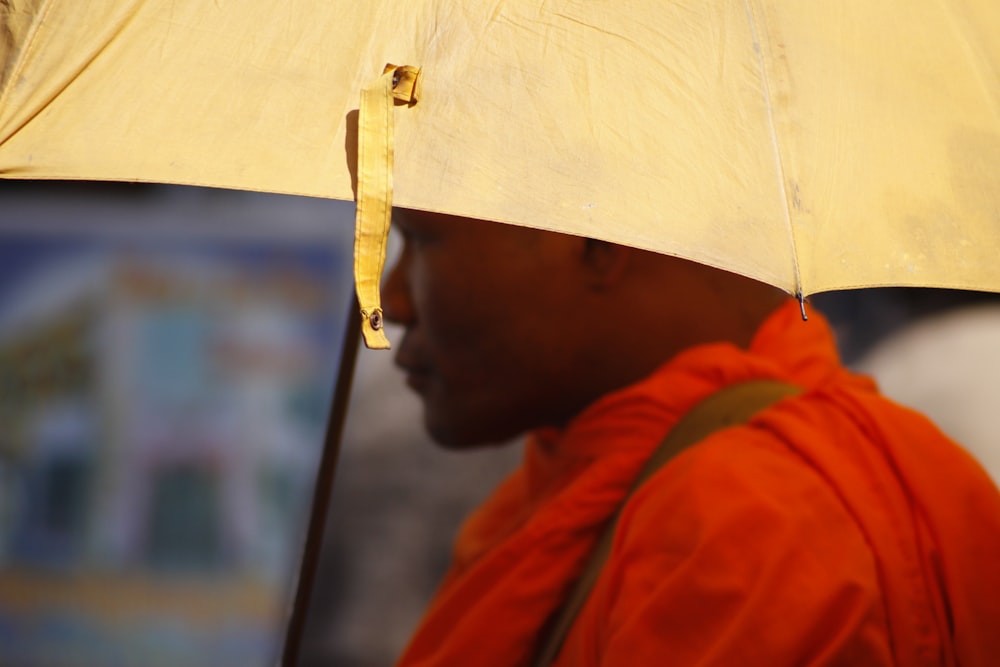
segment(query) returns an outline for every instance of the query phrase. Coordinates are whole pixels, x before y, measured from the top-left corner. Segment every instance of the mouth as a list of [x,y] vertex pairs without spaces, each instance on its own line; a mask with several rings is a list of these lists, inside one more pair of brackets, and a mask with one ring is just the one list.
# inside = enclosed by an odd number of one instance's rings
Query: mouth
[[407,386],[418,394],[422,394],[427,390],[431,377],[431,373],[429,368],[404,357],[398,354],[394,364],[403,371],[405,375],[405,382]]
[[405,374],[405,384],[413,391],[419,395],[423,396],[429,391],[434,374],[432,365],[428,360],[428,356],[422,349],[415,337],[412,328],[408,327],[393,358],[394,365]]
[[427,391],[430,381],[430,374],[425,371],[418,371],[406,370],[405,382],[407,386],[415,392],[422,395]]

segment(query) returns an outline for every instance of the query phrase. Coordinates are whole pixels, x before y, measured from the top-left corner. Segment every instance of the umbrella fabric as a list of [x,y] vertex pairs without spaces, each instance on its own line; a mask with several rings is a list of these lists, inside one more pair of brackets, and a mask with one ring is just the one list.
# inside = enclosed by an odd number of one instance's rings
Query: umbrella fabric
[[645,0],[360,3],[346,0],[279,2],[258,0],[8,0],[0,5],[0,173],[7,178],[71,178],[160,181],[353,199],[360,90],[377,80],[388,62],[420,67],[421,97],[416,105],[396,105],[390,198],[393,204],[584,235],[680,256],[749,276],[802,295],[834,289],[879,285],[917,285],[1000,291],[1000,45],[1000,4],[992,0],[817,0],[719,0],[708,2]]

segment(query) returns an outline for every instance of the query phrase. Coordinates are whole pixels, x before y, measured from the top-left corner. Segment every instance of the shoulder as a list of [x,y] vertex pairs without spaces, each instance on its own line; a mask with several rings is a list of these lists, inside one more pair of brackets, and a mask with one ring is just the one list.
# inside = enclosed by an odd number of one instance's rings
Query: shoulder
[[[751,424],[728,429],[713,435],[682,453],[653,476],[627,503],[620,520],[620,547],[626,550],[631,546],[641,549],[648,541],[655,549],[675,545],[688,551],[693,545],[712,543],[718,548],[733,545],[742,550],[757,547],[772,552],[782,543],[776,539],[786,537],[798,545],[804,539],[827,542],[832,537],[864,551],[866,547],[860,531],[837,494],[824,477],[824,471],[817,468],[769,431]],[[765,543],[760,542],[763,530],[770,539]]]
[[715,664],[766,664],[771,658],[805,664],[822,646],[835,647],[838,652],[884,655],[882,603],[875,557],[861,531],[822,475],[766,431],[743,425],[718,433],[675,458],[646,483],[623,508],[609,561],[600,584],[605,646],[612,652],[633,651],[624,647],[645,626],[670,627],[670,635],[648,645],[665,642],[693,659],[704,650],[720,651],[732,659],[754,655],[765,661]]

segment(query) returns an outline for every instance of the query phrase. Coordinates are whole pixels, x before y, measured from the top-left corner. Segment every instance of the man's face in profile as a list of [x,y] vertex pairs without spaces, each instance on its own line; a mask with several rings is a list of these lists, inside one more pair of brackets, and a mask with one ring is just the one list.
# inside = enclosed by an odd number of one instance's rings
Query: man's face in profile
[[449,447],[501,442],[535,427],[562,424],[573,415],[565,400],[579,367],[570,343],[574,335],[561,320],[563,312],[572,307],[578,276],[574,270],[580,239],[513,226],[428,213],[396,209],[393,222],[404,238],[404,247],[382,290],[386,317],[407,327],[395,360],[406,373],[408,385],[422,397],[426,427],[435,440]]

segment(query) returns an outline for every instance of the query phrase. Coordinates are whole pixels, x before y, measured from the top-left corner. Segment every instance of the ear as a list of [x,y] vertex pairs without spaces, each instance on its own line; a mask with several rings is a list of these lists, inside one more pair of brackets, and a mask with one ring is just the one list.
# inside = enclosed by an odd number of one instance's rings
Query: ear
[[633,250],[629,247],[594,239],[584,238],[583,258],[584,268],[588,277],[588,283],[591,287],[602,290],[618,284],[625,274],[632,258]]

